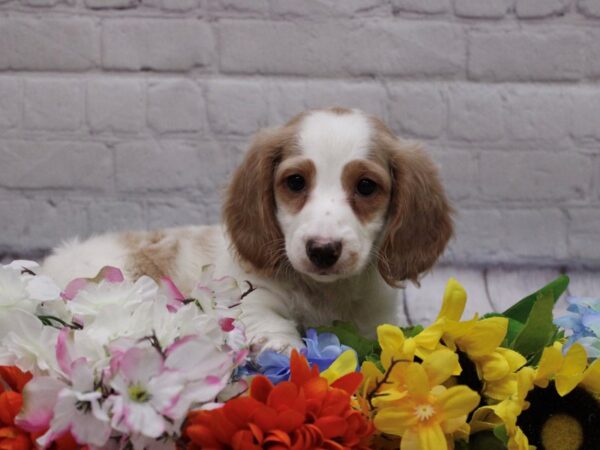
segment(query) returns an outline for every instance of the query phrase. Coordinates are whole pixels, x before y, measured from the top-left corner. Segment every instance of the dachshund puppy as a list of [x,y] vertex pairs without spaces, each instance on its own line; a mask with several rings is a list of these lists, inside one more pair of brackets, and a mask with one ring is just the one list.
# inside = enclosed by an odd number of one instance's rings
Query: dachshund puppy
[[63,283],[76,276],[92,276],[104,265],[120,266],[132,280],[145,274],[157,279],[168,275],[184,292],[191,292],[203,266],[213,263],[216,276],[227,275],[249,282],[257,289],[243,299],[241,315],[249,337],[257,349],[267,348],[282,351],[302,345],[299,332],[302,328],[342,320],[355,323],[364,334],[373,335],[378,324],[397,321],[397,289],[405,280],[418,281],[419,275],[433,266],[452,234],[451,209],[433,163],[418,145],[401,141],[379,120],[355,109],[331,108],[304,112],[283,126],[259,132],[228,186],[223,212],[224,226],[198,226],[97,236],[82,242],[74,241],[59,248],[44,262],[43,271]]

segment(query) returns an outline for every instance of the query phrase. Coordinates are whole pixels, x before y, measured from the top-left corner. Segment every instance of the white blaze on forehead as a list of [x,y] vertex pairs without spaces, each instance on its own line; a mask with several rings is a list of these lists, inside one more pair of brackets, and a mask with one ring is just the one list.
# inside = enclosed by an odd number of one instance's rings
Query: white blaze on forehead
[[349,161],[368,157],[371,134],[371,128],[366,116],[359,111],[353,110],[351,112],[338,114],[330,111],[317,111],[310,114],[303,120],[299,132],[299,142],[303,155],[312,160],[317,168],[317,177],[325,170],[330,175],[340,176],[342,167]]

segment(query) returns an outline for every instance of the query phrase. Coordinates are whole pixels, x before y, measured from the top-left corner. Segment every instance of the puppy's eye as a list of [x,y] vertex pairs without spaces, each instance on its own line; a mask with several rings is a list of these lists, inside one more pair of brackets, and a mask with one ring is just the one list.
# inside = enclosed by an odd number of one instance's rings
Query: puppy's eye
[[287,186],[291,191],[298,192],[302,191],[305,188],[306,182],[303,176],[296,174],[295,174],[286,178],[286,184]]
[[377,184],[372,180],[365,178],[363,178],[357,183],[356,190],[357,193],[363,196],[369,196],[373,194],[376,190],[377,188]]

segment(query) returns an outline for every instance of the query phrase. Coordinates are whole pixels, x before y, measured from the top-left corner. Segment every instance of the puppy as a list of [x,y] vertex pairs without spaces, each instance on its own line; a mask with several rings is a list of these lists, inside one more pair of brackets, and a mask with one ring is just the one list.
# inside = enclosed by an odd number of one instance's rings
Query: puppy
[[328,324],[337,319],[355,323],[363,334],[373,335],[378,324],[393,322],[397,316],[397,289],[405,279],[415,281],[436,262],[452,234],[451,210],[433,163],[417,145],[402,142],[379,120],[354,109],[330,108],[302,113],[283,126],[259,132],[241,165],[234,174],[226,194],[223,216],[225,226],[194,226],[157,231],[108,234],[66,244],[44,262],[43,271],[63,283],[80,276],[92,276],[104,265],[120,266],[131,279],[147,274],[157,280],[167,275],[185,292],[191,292],[203,265],[214,264],[216,276],[229,275],[249,282],[257,289],[242,300],[241,313],[249,337],[256,347],[281,351],[302,345],[299,330],[309,326]]

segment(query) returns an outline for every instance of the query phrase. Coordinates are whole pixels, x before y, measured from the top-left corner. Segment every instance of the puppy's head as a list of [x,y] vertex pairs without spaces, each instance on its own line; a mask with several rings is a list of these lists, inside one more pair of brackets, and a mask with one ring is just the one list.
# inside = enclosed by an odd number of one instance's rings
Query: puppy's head
[[452,233],[451,211],[433,163],[418,146],[401,143],[380,121],[355,110],[334,108],[303,113],[284,126],[259,133],[245,159],[234,175],[225,202],[224,219],[234,246],[241,259],[263,274],[271,275],[288,266],[317,281],[328,282],[358,274],[370,263],[376,264],[383,278],[391,285],[396,285],[404,279],[417,280],[419,274],[431,267],[444,249]]

